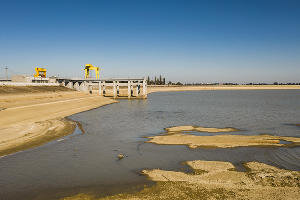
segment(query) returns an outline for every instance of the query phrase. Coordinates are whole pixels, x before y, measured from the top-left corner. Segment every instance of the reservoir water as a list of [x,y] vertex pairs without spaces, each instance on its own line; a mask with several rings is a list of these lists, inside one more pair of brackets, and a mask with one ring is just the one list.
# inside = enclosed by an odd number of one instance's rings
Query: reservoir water
[[[163,133],[166,127],[185,125],[190,125],[221,128],[226,127],[232,127],[242,130],[231,134],[244,134],[248,135],[265,134],[300,137],[300,127],[295,124],[300,124],[300,90],[238,90],[234,91],[199,91],[154,93],[149,95],[147,100],[122,100],[118,103],[109,105],[74,115],[69,118],[81,123],[86,133],[73,135],[54,141],[42,146],[0,158],[0,199],[55,199],[83,192],[93,193],[102,196],[140,188],[145,184],[153,184],[138,173],[144,168],[160,168],[170,170],[188,170],[181,162],[188,160],[216,160],[232,162],[239,170],[244,170],[242,163],[249,161],[257,161],[292,170],[300,170],[300,147],[283,147],[279,148],[253,147],[244,147],[220,149],[216,148],[204,148],[190,149],[186,146],[174,145],[160,145],[145,143],[146,137]],[[117,156],[120,152],[126,155],[124,159],[118,160]]]

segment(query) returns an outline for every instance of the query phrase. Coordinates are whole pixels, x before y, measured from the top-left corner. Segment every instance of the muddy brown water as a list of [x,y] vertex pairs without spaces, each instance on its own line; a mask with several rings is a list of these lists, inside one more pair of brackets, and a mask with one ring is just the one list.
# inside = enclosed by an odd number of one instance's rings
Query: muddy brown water
[[[122,100],[118,103],[70,116],[72,120],[80,121],[86,133],[81,134],[79,129],[72,135],[49,143],[43,146],[0,158],[0,199],[54,199],[75,194],[80,192],[91,193],[101,196],[140,189],[143,185],[152,183],[142,176],[138,172],[145,168],[160,168],[168,170],[190,170],[180,163],[187,160],[216,160],[232,162],[239,170],[245,170],[242,165],[243,162],[254,161],[262,162],[286,169],[295,170],[300,170],[300,147],[285,148],[245,147],[223,149],[209,148],[190,149],[186,146],[174,145],[160,145],[145,143],[145,137],[163,133],[166,127],[185,125],[190,125],[210,127],[232,127],[243,130],[232,134],[262,134],[266,133],[274,135],[300,137],[300,127],[295,125],[300,123],[300,90],[250,90],[244,91],[201,91],[154,93],[149,95],[147,100]],[[117,158],[119,152],[128,156],[121,160]],[[213,135],[210,133],[195,133],[193,134]]]

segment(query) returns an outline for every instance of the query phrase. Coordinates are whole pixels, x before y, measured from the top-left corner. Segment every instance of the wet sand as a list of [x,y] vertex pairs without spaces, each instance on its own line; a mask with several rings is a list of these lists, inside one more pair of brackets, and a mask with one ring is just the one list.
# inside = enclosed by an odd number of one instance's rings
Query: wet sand
[[11,126],[0,130],[0,136],[1,140],[0,147],[0,156],[6,155],[26,149],[41,145],[50,141],[64,136],[70,134],[74,131],[76,126],[76,122],[71,121],[64,118],[59,118],[38,122],[32,123],[16,124],[15,126]]
[[[193,171],[192,173],[186,173],[179,171],[169,171],[157,169],[143,170],[141,173],[157,183],[153,186],[144,188],[142,191],[114,195],[99,199],[105,200],[112,199],[147,199],[151,200],[160,199],[292,199],[300,199],[300,172],[281,169],[266,164],[255,162],[250,162],[243,164],[248,171],[244,172],[237,171],[232,163],[219,161],[207,161],[195,160],[184,163],[189,166]],[[64,200],[91,199],[97,199],[96,197],[88,194],[79,194],[72,197],[63,198]]]
[[[117,101],[107,98],[83,93],[59,87],[49,88],[37,87],[40,89],[29,89],[25,87],[24,89],[18,89],[17,92],[11,92],[12,88],[9,89],[7,93],[4,93],[5,90],[1,87],[2,93],[0,99],[0,156],[15,152],[43,144],[56,138],[72,133],[75,128],[75,123],[63,118],[73,114],[81,112],[116,102]],[[39,92],[31,92],[36,90]]]
[[255,135],[251,136],[241,135],[226,135],[204,136],[188,135],[180,133],[175,133],[177,134],[172,134],[161,136],[147,137],[151,139],[147,142],[151,143],[169,145],[186,145],[192,148],[204,147],[229,148],[235,147],[256,146],[266,146],[270,147],[274,146],[278,147],[291,146],[300,146],[300,138],[292,137],[287,137],[267,135]]
[[194,131],[214,133],[239,131],[234,128],[212,128],[189,126],[175,126],[177,127],[166,128],[167,132],[163,135],[159,135],[151,137],[146,137],[151,140],[145,142],[166,145],[186,145],[192,148],[206,147],[221,148],[243,147],[250,146],[262,146],[273,147],[296,146],[300,145],[300,138],[294,137],[288,137],[268,135],[269,134],[261,135],[229,135],[231,134],[204,136],[193,135],[183,132],[186,131]]
[[240,131],[237,129],[229,127],[223,128],[213,128],[209,127],[193,126],[176,126],[174,127],[166,128],[165,130],[169,133],[175,132],[190,131],[206,132],[211,133],[225,132],[229,132]]
[[208,86],[210,85],[204,86],[153,86],[149,85],[148,88],[148,93],[159,92],[188,91],[207,90],[269,90],[296,89],[300,90],[300,85],[234,85],[232,86],[228,85]]

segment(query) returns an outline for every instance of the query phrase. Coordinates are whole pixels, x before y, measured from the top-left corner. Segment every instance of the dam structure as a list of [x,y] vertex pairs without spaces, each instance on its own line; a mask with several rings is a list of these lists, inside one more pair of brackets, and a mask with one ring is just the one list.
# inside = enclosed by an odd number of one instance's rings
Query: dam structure
[[57,78],[56,81],[61,85],[69,88],[88,93],[94,93],[95,91],[101,96],[117,98],[129,98],[127,99],[136,98],[147,98],[147,80],[144,78],[137,79],[127,78],[122,78],[114,79],[116,78],[106,79],[75,79]]

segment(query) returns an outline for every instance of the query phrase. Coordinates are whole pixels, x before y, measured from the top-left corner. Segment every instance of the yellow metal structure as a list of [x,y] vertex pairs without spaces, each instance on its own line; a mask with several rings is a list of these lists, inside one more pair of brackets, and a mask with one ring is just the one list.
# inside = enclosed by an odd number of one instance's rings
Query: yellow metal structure
[[35,72],[34,77],[41,77],[46,78],[46,75],[47,69],[43,68],[36,67],[35,69],[36,73]]
[[96,79],[99,79],[99,74],[100,68],[98,67],[96,67],[91,64],[86,64],[85,67],[84,71],[85,69],[85,76],[86,80],[88,78],[90,78],[90,70],[94,70],[95,71]]

